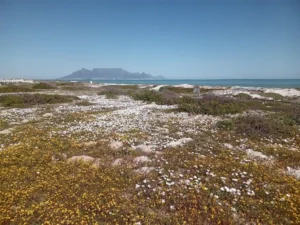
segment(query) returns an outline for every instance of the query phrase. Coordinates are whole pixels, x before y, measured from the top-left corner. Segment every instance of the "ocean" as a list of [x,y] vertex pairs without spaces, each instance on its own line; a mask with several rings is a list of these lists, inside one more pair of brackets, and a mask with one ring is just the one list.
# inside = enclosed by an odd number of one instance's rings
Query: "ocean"
[[[280,88],[300,88],[300,79],[223,79],[203,80],[181,79],[165,79],[163,80],[92,80],[94,84],[95,83],[104,83],[127,84],[143,84],[166,85],[171,85],[186,84],[206,86],[222,86],[253,87],[257,87]],[[81,80],[81,82],[89,82],[90,80]]]

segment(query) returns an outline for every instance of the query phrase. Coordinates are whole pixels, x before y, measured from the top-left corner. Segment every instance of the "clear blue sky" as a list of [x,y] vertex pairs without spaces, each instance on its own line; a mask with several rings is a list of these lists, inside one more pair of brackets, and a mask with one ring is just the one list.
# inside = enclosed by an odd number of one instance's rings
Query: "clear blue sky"
[[294,0],[227,0],[196,1],[180,0],[135,0],[80,1],[76,0],[0,0],[0,78],[20,77],[25,78],[57,78],[82,68],[92,69],[98,67],[120,67],[132,72],[145,72],[154,75],[162,75],[168,78],[184,79],[247,78],[300,78],[300,0]]

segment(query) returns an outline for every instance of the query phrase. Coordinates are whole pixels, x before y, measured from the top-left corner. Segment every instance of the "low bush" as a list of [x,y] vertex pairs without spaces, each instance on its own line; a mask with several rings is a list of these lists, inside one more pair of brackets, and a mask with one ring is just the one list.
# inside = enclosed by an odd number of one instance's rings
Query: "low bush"
[[253,98],[248,94],[246,93],[240,93],[235,96],[235,97],[239,99],[244,99],[249,100]]
[[73,86],[62,86],[61,89],[69,91],[78,91],[85,90],[89,90],[89,88],[81,85],[75,85]]
[[110,99],[116,98],[120,95],[131,95],[136,91],[138,87],[135,85],[110,85],[112,86],[108,86],[102,87],[98,93],[98,95],[105,95],[107,99],[108,98],[112,98]]
[[32,92],[33,90],[27,87],[22,86],[10,85],[8,86],[0,87],[0,93],[6,93],[21,92]]
[[289,110],[285,113],[287,117],[295,122],[295,124],[300,125],[300,106],[298,105],[293,105],[289,108],[291,109]]
[[82,100],[84,101],[81,101],[75,104],[78,106],[87,106],[94,105],[94,103],[92,103],[86,100]]
[[149,90],[145,90],[137,92],[136,92],[131,96],[136,100],[138,100],[148,102],[150,103],[155,102],[156,104],[163,105],[172,105],[176,104],[181,101],[181,99],[176,93],[169,91],[166,90],[162,92],[160,92]]
[[279,114],[273,114],[275,115],[263,116],[257,115],[253,115],[241,116],[233,120],[233,127],[238,134],[243,134],[250,138],[273,137],[275,138],[292,136],[295,130],[294,127],[295,124],[294,121],[287,117]]
[[50,104],[63,103],[70,102],[78,98],[74,96],[58,95],[35,94],[34,94],[25,94],[21,95],[6,95],[0,96],[0,105],[4,106],[5,107],[23,107],[31,105],[46,104]]
[[282,100],[284,97],[281,95],[277,93],[267,92],[263,92],[265,93],[260,93],[261,96],[269,98],[273,98],[275,100]]
[[105,95],[106,98],[111,99],[115,99],[120,95],[116,92],[112,91],[107,90],[109,91],[102,91],[97,94],[101,95]]
[[193,94],[193,88],[176,87],[173,86],[165,86],[161,88],[160,87],[160,91],[170,91],[175,93],[186,94]]
[[161,93],[155,91],[145,90],[147,91],[142,91],[134,94],[133,97],[135,100],[139,100],[147,102],[154,102],[158,104],[162,104],[163,102],[163,98]]
[[36,84],[35,84],[31,87],[34,89],[54,89],[55,87],[47,83],[41,82]]
[[0,130],[8,128],[9,125],[8,122],[0,119]]
[[232,130],[234,127],[234,122],[231,120],[223,120],[225,121],[221,121],[217,122],[216,126],[221,129],[226,130]]
[[126,90],[137,90],[138,89],[138,85],[115,85],[111,87],[123,89]]
[[240,113],[244,111],[245,109],[245,105],[238,101],[229,98],[210,95],[207,95],[200,99],[197,99],[188,98],[184,99],[189,101],[188,102],[184,101],[180,101],[179,104],[179,111],[181,111],[196,114],[218,115],[233,114]]

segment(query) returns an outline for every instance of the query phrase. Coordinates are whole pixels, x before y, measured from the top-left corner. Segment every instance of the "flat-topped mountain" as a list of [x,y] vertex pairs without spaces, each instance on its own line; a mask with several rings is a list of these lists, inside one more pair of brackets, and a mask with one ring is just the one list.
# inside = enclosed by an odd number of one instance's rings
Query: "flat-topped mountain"
[[147,80],[164,79],[164,77],[160,76],[155,76],[148,74],[144,73],[132,73],[125,70],[121,68],[95,68],[91,70],[90,70],[83,68],[80,70],[76,71],[69,75],[59,78],[62,80],[98,80],[109,80],[113,79],[120,80]]

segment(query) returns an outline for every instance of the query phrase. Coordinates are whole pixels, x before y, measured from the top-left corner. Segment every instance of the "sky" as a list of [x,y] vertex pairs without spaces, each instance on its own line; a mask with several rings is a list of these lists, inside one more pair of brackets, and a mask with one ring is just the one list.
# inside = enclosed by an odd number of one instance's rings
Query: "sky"
[[131,72],[144,72],[154,75],[162,75],[167,78],[172,79],[273,79],[300,78],[300,0],[202,0],[109,0],[105,1],[55,0],[0,0],[0,78],[55,79],[69,74],[82,68],[122,68]]

